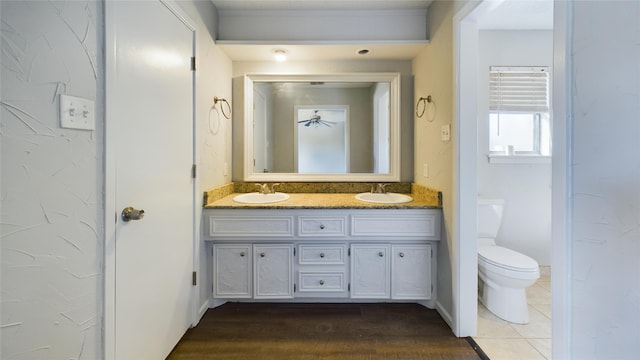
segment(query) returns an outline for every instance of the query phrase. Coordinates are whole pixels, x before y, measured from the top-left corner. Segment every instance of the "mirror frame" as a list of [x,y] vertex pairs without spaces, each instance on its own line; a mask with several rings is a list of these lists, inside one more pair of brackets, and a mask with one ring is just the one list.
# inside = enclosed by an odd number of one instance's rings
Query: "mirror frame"
[[[244,75],[244,121],[243,150],[244,154],[243,175],[244,182],[255,181],[268,182],[272,181],[301,182],[400,182],[400,73],[346,73],[344,74],[308,74],[286,75],[248,74]],[[373,173],[321,174],[279,173],[254,173],[253,168],[254,149],[253,128],[253,106],[254,82],[388,82],[390,86],[390,136],[389,140],[390,172],[381,174]]]

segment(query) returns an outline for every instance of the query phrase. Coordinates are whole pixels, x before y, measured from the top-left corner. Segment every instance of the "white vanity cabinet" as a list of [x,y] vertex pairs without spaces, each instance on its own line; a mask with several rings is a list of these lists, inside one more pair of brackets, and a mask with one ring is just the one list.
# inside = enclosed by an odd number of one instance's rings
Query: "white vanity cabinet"
[[254,298],[259,299],[288,299],[293,297],[293,245],[289,244],[257,244],[253,246],[254,260]]
[[248,244],[213,244],[213,296],[216,298],[251,298],[253,285],[252,278],[252,253],[252,245]]
[[345,301],[378,300],[423,301],[429,307],[435,302],[436,260],[435,254],[440,236],[441,209],[391,209],[227,209],[205,209],[205,239],[210,242],[212,250],[213,294],[214,304],[233,299],[290,299],[302,301]]
[[374,245],[370,244],[355,244],[351,246],[351,254],[352,258],[351,265],[351,298],[382,299],[387,299],[390,297],[391,269],[391,263],[389,255],[390,250],[390,246],[386,244],[378,244]]
[[213,298],[236,299],[254,298],[259,299],[285,299],[293,297],[293,246],[289,244],[268,244],[262,245],[240,244],[213,244]]
[[390,257],[391,259],[391,293],[392,299],[403,299],[414,300],[419,299],[426,300],[432,298],[433,282],[431,282],[431,264],[433,257],[433,249],[432,245],[416,244],[414,245],[392,245]]

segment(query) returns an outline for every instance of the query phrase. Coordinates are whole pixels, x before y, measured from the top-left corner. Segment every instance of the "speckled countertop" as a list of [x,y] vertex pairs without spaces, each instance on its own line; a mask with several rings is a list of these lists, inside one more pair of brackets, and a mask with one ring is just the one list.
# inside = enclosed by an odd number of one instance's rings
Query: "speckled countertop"
[[[393,188],[388,192],[396,192],[409,193],[414,198],[411,202],[399,204],[382,204],[365,202],[355,199],[355,193],[367,191],[360,189],[356,192],[336,193],[330,184],[320,185],[328,191],[323,193],[319,188],[317,192],[294,192],[294,186],[286,190],[284,186],[276,190],[289,194],[290,198],[282,202],[263,204],[250,204],[234,202],[233,197],[246,191],[237,191],[238,185],[228,184],[205,192],[204,208],[211,209],[222,209],[226,208],[243,209],[308,209],[317,208],[338,209],[342,208],[355,209],[370,209],[374,208],[397,209],[424,208],[441,208],[441,196],[438,191],[415,184],[409,184],[404,188],[411,191],[399,191],[402,187]],[[304,190],[310,190],[307,186]]]

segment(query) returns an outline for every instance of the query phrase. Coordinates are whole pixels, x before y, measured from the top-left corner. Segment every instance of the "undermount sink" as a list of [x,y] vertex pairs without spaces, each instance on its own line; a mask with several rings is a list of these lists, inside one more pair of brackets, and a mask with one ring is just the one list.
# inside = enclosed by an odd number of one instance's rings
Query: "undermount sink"
[[284,201],[290,198],[289,194],[279,192],[263,194],[264,193],[255,192],[253,193],[248,193],[237,195],[232,199],[236,202],[250,204],[255,204],[274,203]]
[[355,198],[362,201],[374,203],[391,204],[396,204],[410,202],[414,199],[411,196],[403,194],[395,193],[372,193],[369,192],[365,193],[356,194]]

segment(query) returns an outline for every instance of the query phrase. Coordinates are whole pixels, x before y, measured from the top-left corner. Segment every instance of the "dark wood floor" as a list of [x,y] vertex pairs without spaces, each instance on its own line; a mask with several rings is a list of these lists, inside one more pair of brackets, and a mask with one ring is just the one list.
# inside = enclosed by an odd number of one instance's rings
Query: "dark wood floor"
[[257,303],[228,303],[220,307],[208,310],[198,326],[188,331],[167,358],[172,360],[191,359],[351,359],[480,359],[465,338],[456,338],[437,312],[415,304],[309,304]]

